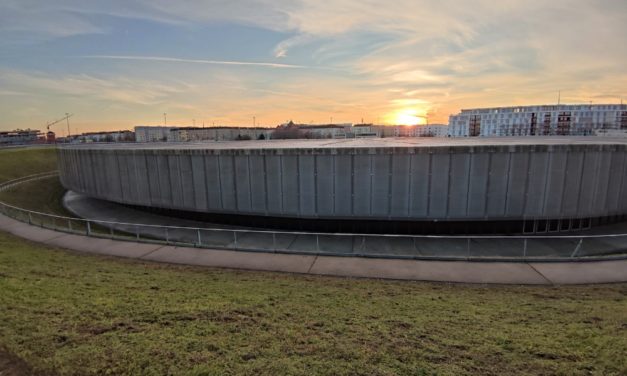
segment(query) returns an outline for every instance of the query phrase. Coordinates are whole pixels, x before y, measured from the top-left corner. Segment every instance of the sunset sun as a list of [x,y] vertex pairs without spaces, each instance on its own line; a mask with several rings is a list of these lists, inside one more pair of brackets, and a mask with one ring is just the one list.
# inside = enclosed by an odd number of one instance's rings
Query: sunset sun
[[398,125],[421,125],[426,124],[426,116],[420,114],[418,110],[412,109],[403,109],[399,111],[394,115],[394,123]]

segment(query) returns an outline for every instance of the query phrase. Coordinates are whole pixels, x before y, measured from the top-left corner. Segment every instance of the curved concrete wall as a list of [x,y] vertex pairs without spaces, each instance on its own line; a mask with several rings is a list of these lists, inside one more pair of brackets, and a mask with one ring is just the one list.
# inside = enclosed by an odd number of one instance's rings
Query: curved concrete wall
[[[504,220],[602,217],[627,214],[627,142],[580,142],[571,144],[563,142],[532,144],[501,140],[479,145],[459,142],[413,145],[397,141],[384,142],[380,140],[373,143],[381,147],[351,147],[351,141],[340,147],[304,147],[303,141],[292,147],[286,142],[216,144],[182,145],[71,146],[58,149],[61,181],[66,188],[97,198],[128,204],[201,212],[304,218],[414,220]],[[321,146],[315,140],[312,146]]]

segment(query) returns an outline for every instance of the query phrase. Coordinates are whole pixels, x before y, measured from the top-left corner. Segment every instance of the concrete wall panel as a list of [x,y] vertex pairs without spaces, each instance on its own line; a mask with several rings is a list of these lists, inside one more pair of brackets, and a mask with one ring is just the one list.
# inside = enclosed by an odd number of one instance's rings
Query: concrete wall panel
[[183,202],[183,206],[189,210],[194,210],[197,206],[195,200],[194,182],[193,171],[191,155],[183,154],[177,156],[179,161],[180,177],[182,194]]
[[267,196],[268,207],[267,211],[271,214],[281,214],[283,211],[282,185],[281,162],[281,157],[274,155],[268,155],[264,156],[266,172]]
[[627,201],[626,196],[621,194],[621,187],[624,177],[623,170],[627,164],[627,153],[619,153],[615,152],[611,154],[611,158],[607,191],[607,199],[604,211],[612,215],[621,212],[621,206],[623,202]]
[[[222,200],[223,200],[222,189],[220,161],[220,157],[216,155],[204,155],[205,183],[207,191],[207,207],[212,211],[220,211],[225,210]],[[232,187],[232,180],[231,185]]]
[[313,155],[302,155],[298,157],[299,185],[299,196],[300,214],[306,217],[311,217],[316,216],[316,179],[315,160]]
[[470,160],[467,210],[467,214],[469,218],[479,219],[485,217],[486,213],[487,196],[488,178],[488,174],[490,166],[490,155],[486,153],[476,153],[470,155],[471,160]]
[[391,204],[390,213],[393,218],[406,218],[409,214],[409,195],[410,171],[409,167],[410,159],[410,155],[406,154],[398,155],[391,155],[392,161],[391,184]]
[[[599,153],[593,151],[591,152],[586,152],[584,156],[583,178],[581,182],[579,197],[578,213],[581,215],[588,215],[594,211],[592,205],[595,198],[595,191],[596,181],[598,177],[599,165],[600,158],[599,157]],[[566,188],[570,190],[570,187]]]
[[353,199],[352,184],[353,174],[352,159],[352,155],[339,155],[335,157],[335,184],[334,188],[335,196],[335,201],[334,205],[335,211],[335,215],[341,217],[350,217],[352,214],[352,203]]
[[149,206],[151,205],[156,206],[156,200],[157,194],[152,192],[154,190],[158,190],[158,186],[156,177],[156,170],[153,170],[153,175],[149,175],[149,163],[147,162],[150,158],[144,154],[134,153],[132,157],[136,168],[135,174],[136,176],[136,187],[140,199],[139,204]]
[[428,214],[429,198],[431,154],[415,154],[410,157],[410,168],[411,174],[409,200],[409,217],[427,217]]
[[490,168],[488,174],[487,199],[487,216],[504,216],[506,208],[505,207],[506,202],[509,177],[510,163],[510,153],[502,154],[492,153],[490,160]]
[[281,167],[280,171],[282,178],[282,182],[281,191],[283,192],[282,199],[282,212],[285,214],[294,215],[298,215],[299,211],[299,186],[298,155],[283,155],[281,158]]
[[251,211],[258,213],[266,213],[266,193],[265,170],[265,165],[263,156],[251,155],[249,156],[251,195]]
[[592,203],[592,207],[594,210],[595,215],[603,215],[606,211],[606,206],[610,172],[610,170],[612,159],[612,153],[607,151],[599,153],[599,161],[598,165],[597,178],[595,182],[594,192],[594,197]]
[[560,151],[556,152],[555,151],[551,153],[551,155],[549,166],[549,171],[543,213],[555,213],[559,214],[561,212],[562,198],[564,190],[564,183],[566,167],[566,163],[568,155],[567,152]]
[[235,179],[237,210],[241,212],[247,213],[252,211],[251,187],[249,165],[249,155],[236,155],[234,157]]
[[466,218],[467,212],[467,205],[468,195],[470,155],[468,154],[452,154],[450,164],[451,165],[449,186],[448,209],[448,213],[447,217],[452,218]]
[[169,184],[171,191],[172,202],[173,202],[175,207],[180,208],[185,208],[183,188],[182,187],[182,177],[180,163],[180,156],[176,155],[168,155],[167,160],[169,168],[169,176],[170,180]]
[[437,153],[432,155],[431,160],[429,195],[428,217],[432,218],[447,218],[449,186],[450,168],[450,162],[451,158],[450,154]]
[[525,218],[540,218],[544,216],[544,207],[547,179],[549,172],[549,162],[551,157],[548,152],[543,152],[536,151],[531,152],[528,173],[527,188],[526,186],[527,194],[525,205]]
[[506,215],[510,217],[522,217],[525,208],[526,190],[527,186],[529,162],[530,158],[529,153],[522,152],[511,154],[508,181],[506,203]]
[[208,210],[209,208],[207,200],[207,194],[208,190],[206,184],[204,156],[198,154],[190,156],[192,183],[194,195],[194,204],[197,210]]
[[316,209],[319,216],[324,217],[332,217],[334,214],[334,163],[334,156],[330,155],[318,155],[316,159]]
[[563,195],[561,199],[562,201],[561,205],[563,217],[567,218],[576,216],[578,211],[581,181],[582,181],[584,154],[582,153],[568,153],[568,155]]
[[218,155],[218,161],[217,172],[219,175],[220,189],[222,208],[224,211],[231,212],[238,212],[237,199],[236,197],[237,191],[235,175],[234,158],[230,155]]
[[392,160],[391,155],[384,154],[372,155],[372,184],[371,207],[371,215],[382,217],[390,216],[390,204],[391,166]]
[[370,216],[371,204],[371,156],[366,154],[367,155],[354,155],[353,158],[353,215],[357,217],[366,217]]

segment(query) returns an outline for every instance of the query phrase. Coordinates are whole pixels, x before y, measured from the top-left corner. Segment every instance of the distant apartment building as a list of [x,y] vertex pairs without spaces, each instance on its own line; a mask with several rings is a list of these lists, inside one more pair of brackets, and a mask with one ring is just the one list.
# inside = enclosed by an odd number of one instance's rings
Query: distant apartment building
[[206,141],[221,141],[244,140],[250,140],[269,139],[275,128],[249,127],[210,127],[206,128],[192,127],[181,127],[171,129],[167,138],[168,142],[183,142]]
[[351,130],[355,138],[372,137],[381,137],[383,133],[383,126],[379,125],[367,124],[354,124]]
[[298,125],[298,129],[301,131],[305,138],[346,138],[351,136],[346,136],[351,132],[352,124],[348,123],[342,124],[332,124],[310,125]]
[[453,137],[506,136],[591,135],[599,134],[597,130],[627,130],[627,105],[620,104],[599,104],[597,105],[557,105],[523,106],[491,108],[465,109],[456,115],[451,115],[449,119],[449,134]]
[[19,129],[12,131],[0,131],[0,145],[12,145],[27,144],[34,143],[45,142],[45,137],[39,130],[35,130],[27,129],[25,130]]
[[135,142],[163,142],[168,141],[168,137],[171,130],[178,127],[164,126],[135,126]]
[[74,142],[84,142],[82,143],[91,142],[130,142],[135,141],[135,136],[134,132],[127,130],[123,130],[121,131],[116,131],[94,132],[84,133],[80,135],[73,136]]
[[394,136],[399,137],[447,137],[449,133],[449,126],[445,124],[431,124],[427,125],[398,126],[394,126],[395,132]]

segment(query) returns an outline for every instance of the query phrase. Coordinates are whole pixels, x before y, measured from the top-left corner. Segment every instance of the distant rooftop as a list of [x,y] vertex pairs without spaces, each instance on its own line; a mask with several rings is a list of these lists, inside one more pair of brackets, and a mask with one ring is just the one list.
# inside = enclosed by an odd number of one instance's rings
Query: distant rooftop
[[476,112],[486,112],[490,111],[507,112],[527,112],[530,110],[552,111],[569,110],[583,110],[587,109],[596,110],[627,110],[627,104],[560,104],[548,105],[543,105],[512,106],[500,107],[487,107],[463,109],[462,108],[461,113]]

